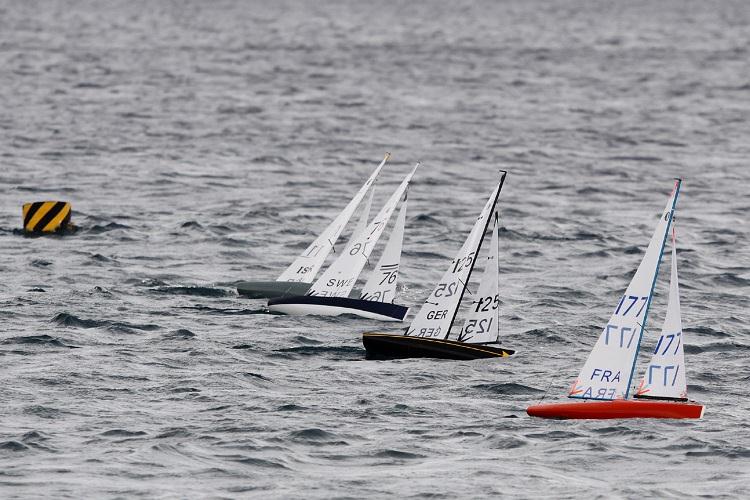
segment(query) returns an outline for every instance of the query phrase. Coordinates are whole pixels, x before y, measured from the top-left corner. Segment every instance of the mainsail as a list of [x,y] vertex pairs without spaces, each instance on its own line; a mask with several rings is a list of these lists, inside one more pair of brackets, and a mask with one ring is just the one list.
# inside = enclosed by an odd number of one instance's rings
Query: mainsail
[[476,255],[479,250],[487,228],[491,220],[491,215],[494,211],[506,174],[503,172],[500,182],[494,190],[485,205],[467,239],[438,284],[421,308],[404,334],[425,337],[441,337],[447,339],[467,283],[474,266]]
[[348,246],[348,250],[338,257],[316,282],[311,287],[306,295],[336,297],[347,297],[352,290],[375,245],[381,236],[388,222],[405,191],[410,181],[420,164],[418,163],[406,177],[374,219],[360,235]]
[[344,209],[331,223],[283,273],[275,281],[298,282],[311,283],[346,225],[360,203],[378,176],[381,170],[391,155],[387,153],[382,161],[372,174]]
[[385,248],[377,264],[361,292],[360,298],[364,300],[393,303],[396,297],[398,276],[407,209],[407,199],[403,200],[396,222]]
[[472,306],[457,340],[462,342],[475,343],[493,343],[498,341],[499,333],[499,288],[498,257],[498,215],[496,211],[494,215],[495,221],[488,255],[486,260],[484,272],[477,291],[473,296]]
[[676,240],[673,228],[672,241],[670,288],[666,314],[661,334],[635,397],[667,399],[687,400],[687,389],[683,348],[684,338],[682,330],[676,256]]
[[678,180],[652,237],[643,259],[608,323],[604,328],[588,359],[570,390],[568,396],[572,398],[607,400],[627,398],[637,355],[646,321],[661,258],[678,196],[680,184]]

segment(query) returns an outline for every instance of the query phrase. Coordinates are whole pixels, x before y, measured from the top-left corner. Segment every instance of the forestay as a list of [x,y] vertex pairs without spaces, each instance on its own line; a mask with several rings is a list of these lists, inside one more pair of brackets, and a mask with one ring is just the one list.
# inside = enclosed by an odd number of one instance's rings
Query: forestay
[[447,338],[465,289],[466,284],[473,268],[476,256],[491,218],[505,177],[503,173],[500,183],[494,190],[485,205],[467,239],[438,284],[421,308],[404,334],[424,337],[440,337]]
[[635,396],[658,398],[687,400],[687,390],[683,346],[684,338],[682,330],[676,255],[676,243],[673,229],[672,241],[670,285],[666,316],[662,328],[662,332]]
[[391,216],[419,165],[419,162],[406,177],[364,232],[359,235],[353,243],[349,246],[348,251],[339,256],[323,274],[312,286],[307,295],[335,297],[347,297],[353,288],[374,247],[381,236]]
[[624,294],[619,301],[608,323],[604,328],[588,359],[569,392],[569,397],[574,398],[607,400],[627,398],[634,367],[651,300],[665,241],[667,236],[679,190],[680,183],[678,180],[651,239],[644,257]]
[[362,290],[360,298],[364,300],[393,303],[396,297],[398,276],[407,209],[407,200],[405,199],[402,204],[394,227],[384,250],[376,266]]
[[499,299],[498,246],[498,219],[497,212],[495,212],[495,221],[488,254],[485,265],[485,269],[471,307],[457,340],[470,343],[490,343],[497,342],[499,335]]
[[276,280],[279,281],[311,283],[349,220],[364,197],[377,178],[381,170],[391,155],[387,153],[383,160],[345,208],[318,237],[307,248]]

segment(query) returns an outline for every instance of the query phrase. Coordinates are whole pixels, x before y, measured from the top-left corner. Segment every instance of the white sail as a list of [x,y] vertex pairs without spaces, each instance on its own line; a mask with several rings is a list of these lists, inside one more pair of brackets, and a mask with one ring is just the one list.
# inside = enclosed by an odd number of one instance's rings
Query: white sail
[[405,199],[402,204],[393,229],[385,248],[376,266],[362,290],[360,298],[364,300],[393,303],[396,297],[398,276],[407,209],[407,200]]
[[658,398],[687,399],[687,389],[683,348],[684,338],[682,330],[677,269],[675,236],[673,231],[672,239],[670,288],[666,314],[661,334],[636,394],[636,396]]
[[495,221],[488,255],[485,264],[484,272],[477,291],[473,298],[471,309],[465,321],[457,340],[469,343],[488,343],[497,342],[499,335],[499,302],[498,243],[498,226],[497,213],[495,213]]
[[403,181],[363,233],[362,232],[349,247],[348,251],[339,256],[323,274],[312,286],[306,295],[336,297],[347,297],[353,288],[374,247],[382,234],[387,223],[404,193],[411,179],[419,165],[419,162]]
[[604,328],[585,364],[569,392],[569,397],[575,398],[609,400],[627,398],[636,358],[646,320],[661,257],[679,191],[680,182],[678,180],[652,237],[643,259],[608,323]]
[[437,337],[448,338],[449,332],[452,325],[469,277],[473,268],[475,259],[496,204],[505,176],[504,172],[500,184],[494,189],[478,218],[467,239],[438,284],[421,308],[404,334],[424,337]]
[[370,191],[370,194],[362,212],[359,220],[354,232],[352,239],[354,239],[354,236],[363,232],[367,227],[373,199],[375,190],[374,186]]
[[351,217],[371,186],[375,181],[391,154],[387,153],[383,160],[345,208],[331,223],[283,273],[275,281],[299,282],[311,283]]
[[370,190],[370,194],[360,216],[358,223],[351,235],[349,240],[345,248],[345,253],[356,240],[359,235],[366,229],[369,218],[372,203],[374,195],[374,187]]

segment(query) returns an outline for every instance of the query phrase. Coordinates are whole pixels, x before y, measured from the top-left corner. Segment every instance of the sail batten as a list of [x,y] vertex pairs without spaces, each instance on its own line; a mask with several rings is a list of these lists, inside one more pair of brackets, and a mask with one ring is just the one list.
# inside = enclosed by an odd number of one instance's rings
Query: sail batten
[[678,180],[651,239],[642,261],[609,321],[605,326],[578,377],[571,387],[568,396],[572,398],[610,400],[627,398],[639,349],[647,319],[660,263],[679,192],[680,181]]
[[384,165],[388,160],[391,154],[387,154],[379,165],[345,208],[329,225],[282,274],[275,281],[312,283],[315,277],[350,219],[366,194],[377,178]]

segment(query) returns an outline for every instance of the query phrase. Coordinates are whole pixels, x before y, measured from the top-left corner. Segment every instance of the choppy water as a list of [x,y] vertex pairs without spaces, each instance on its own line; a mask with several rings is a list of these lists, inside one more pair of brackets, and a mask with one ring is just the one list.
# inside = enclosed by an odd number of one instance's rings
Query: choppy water
[[[750,6],[739,1],[635,2],[0,2],[0,376],[0,497],[436,497],[740,497],[750,495],[749,249]],[[382,324],[353,318],[294,318],[263,314],[263,302],[240,299],[231,285],[241,279],[273,279],[337,212],[387,151],[395,155],[380,184],[393,187],[416,159],[425,162],[411,188],[402,273],[405,304],[421,304],[468,231],[502,167],[510,171],[500,202],[503,335],[520,355],[507,360],[365,362],[359,334]],[[691,396],[708,406],[702,422],[560,422],[529,419],[526,405],[563,396],[633,272],[676,176],[684,177],[678,212],[682,301]],[[50,198],[70,200],[81,232],[71,238],[26,239],[16,235],[22,203]],[[657,331],[663,312],[665,286],[661,282],[650,327]]]

